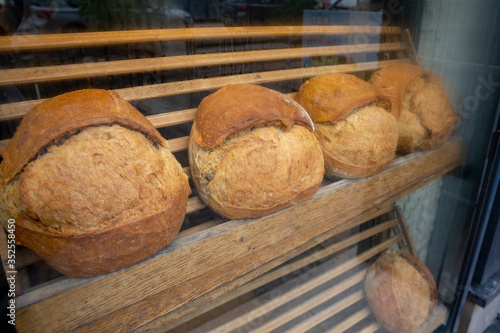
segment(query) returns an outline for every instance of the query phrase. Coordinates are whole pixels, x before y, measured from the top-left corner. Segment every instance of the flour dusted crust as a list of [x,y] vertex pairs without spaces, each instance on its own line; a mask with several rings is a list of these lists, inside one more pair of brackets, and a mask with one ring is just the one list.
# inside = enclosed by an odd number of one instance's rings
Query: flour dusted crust
[[[166,142],[148,121],[135,109],[116,95],[105,91],[86,90],[59,96],[27,113],[28,125],[31,119],[52,115],[55,121],[46,128],[34,125],[35,129],[49,133],[59,132],[58,127],[69,128],[67,132],[61,132],[58,138],[47,134],[45,142],[38,142],[40,150],[31,154],[29,160],[0,190],[0,208],[2,218],[16,218],[16,241],[34,251],[49,264],[67,276],[91,276],[113,271],[130,265],[150,256],[171,242],[178,232],[183,220],[190,191],[187,178],[179,164],[166,147]],[[30,131],[32,127],[21,124],[21,137],[15,135],[8,145],[17,145],[23,150],[27,142],[31,142]],[[82,112],[75,123],[76,115],[61,117],[54,113],[64,112],[71,115],[74,109],[76,114],[89,107],[88,115],[97,119],[85,119]],[[2,166],[2,180],[9,160],[7,153]],[[104,108],[99,111],[91,111],[93,107]],[[124,105],[128,109],[122,113],[119,111]],[[116,100],[115,110],[110,100]],[[81,123],[93,124],[82,128]],[[115,120],[102,123],[102,119]],[[13,152],[12,146],[6,150]],[[65,124],[65,118],[71,125]]]
[[382,69],[376,72],[371,76],[370,81],[383,94],[391,100],[392,105],[391,112],[398,120],[399,135],[398,152],[403,153],[408,153],[418,150],[428,150],[437,148],[446,142],[451,134],[455,121],[455,114],[438,77],[420,67],[408,64],[396,64]]
[[424,264],[414,256],[402,251],[397,252],[391,249],[383,253],[370,267],[366,274],[364,286],[366,298],[378,322],[388,330],[395,333],[413,333],[430,318],[437,303],[437,289],[432,275]]
[[315,124],[315,133],[321,146],[325,162],[325,175],[329,178],[358,178],[370,176],[383,170],[394,160],[398,136],[397,120],[389,113],[390,103],[370,84],[352,75],[346,74],[327,74],[311,78],[302,85],[296,97],[297,101],[307,110]]
[[[290,101],[284,96],[275,91],[260,87],[256,90],[254,85],[226,86],[219,94],[209,96],[200,104],[192,129],[189,141],[189,156],[193,181],[202,200],[217,213],[225,217],[234,219],[253,218],[268,214],[309,199],[318,189],[324,173],[323,160],[320,147],[311,129],[312,125],[306,113],[296,102]],[[237,129],[220,144],[212,148],[203,146],[198,142],[205,142],[203,133],[199,130],[199,116],[203,115],[203,121],[216,123],[221,109],[225,109],[227,124],[220,127],[231,127],[235,123],[239,124]],[[246,128],[230,116],[234,109],[238,120],[241,108],[231,108],[245,101],[246,115],[253,122],[246,122]],[[282,113],[287,116],[297,114],[297,119],[287,125],[279,119],[284,116],[277,110],[284,108]],[[253,95],[254,108],[247,98],[246,89]],[[269,109],[271,114],[277,112],[276,116],[271,116],[265,112]],[[216,98],[217,102],[211,101],[212,97]],[[216,118],[207,119],[212,116]]]

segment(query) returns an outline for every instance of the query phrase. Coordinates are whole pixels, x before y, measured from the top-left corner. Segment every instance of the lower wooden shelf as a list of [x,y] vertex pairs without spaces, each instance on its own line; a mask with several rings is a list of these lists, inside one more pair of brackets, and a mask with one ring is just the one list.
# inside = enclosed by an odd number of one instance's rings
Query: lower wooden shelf
[[[416,255],[402,215],[398,207],[391,207],[377,218],[358,225],[319,244],[309,250],[232,292],[232,296],[239,296],[224,303],[217,302],[209,304],[203,309],[204,313],[187,321],[183,318],[164,327],[173,333],[238,332],[368,332],[384,331],[374,318],[364,296],[364,280],[366,271],[378,254],[391,247],[407,251]],[[444,322],[448,310],[441,305],[436,308],[434,315],[417,331],[420,333],[433,331]]]
[[[325,181],[313,198],[304,203],[261,218],[249,220],[214,220],[183,232],[166,248],[143,262],[110,274],[89,278],[57,278],[23,291],[16,299],[16,329],[20,332],[42,331],[46,332],[95,331],[123,332],[136,331],[163,331],[184,325],[190,320],[214,307],[253,291],[255,281],[270,283],[278,272],[286,268],[283,264],[320,244],[392,209],[394,202],[433,180],[458,167],[460,163],[461,141],[451,140],[443,146],[433,151],[419,152],[398,158],[384,171],[371,177],[355,180]],[[386,248],[404,240],[404,235],[399,233],[368,251],[331,269],[339,276],[349,271],[361,268],[364,262]],[[361,233],[333,243],[330,247],[338,248],[347,242],[360,242]],[[351,315],[355,318],[368,317],[366,309],[362,307]],[[283,306],[290,302],[289,296],[273,299],[273,305],[279,299]],[[311,278],[301,288],[315,288],[310,281],[323,281]],[[332,271],[321,275],[317,279],[330,279]],[[353,298],[352,304],[363,301]],[[356,278],[362,279],[360,270]]]

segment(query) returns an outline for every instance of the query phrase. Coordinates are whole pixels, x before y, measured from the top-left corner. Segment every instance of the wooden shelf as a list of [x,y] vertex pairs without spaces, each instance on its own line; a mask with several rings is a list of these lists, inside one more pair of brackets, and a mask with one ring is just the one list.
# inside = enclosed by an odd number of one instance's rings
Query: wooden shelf
[[[306,313],[310,308],[362,283],[362,267],[379,252],[391,246],[399,246],[413,251],[409,235],[397,216],[362,232],[354,231],[365,222],[392,212],[395,202],[424,185],[458,167],[460,163],[461,141],[453,139],[438,149],[399,157],[383,172],[368,178],[353,180],[324,181],[315,196],[306,202],[260,218],[247,220],[231,220],[215,218],[181,232],[171,244],[155,255],[139,263],[116,272],[91,278],[48,277],[40,283],[32,284],[27,276],[27,269],[43,263],[33,252],[23,248],[17,248],[18,292],[16,299],[16,329],[20,332],[42,331],[47,332],[96,331],[115,332],[176,330],[189,325],[198,318],[229,302],[246,299],[254,290],[308,265],[312,258],[297,258],[321,244],[328,244],[321,254],[315,254],[314,260],[326,260],[339,251],[356,246],[366,238],[387,231],[388,238],[338,265],[332,265],[325,274],[311,275],[310,281],[273,299],[273,310],[264,304],[266,311],[284,310],[283,314],[259,325],[262,331],[288,323],[293,316]],[[71,81],[98,79],[103,75],[114,77],[128,73],[132,76],[153,71],[166,71],[184,67],[188,72],[187,77],[167,82],[122,87],[113,89],[130,102],[137,102],[206,93],[230,83],[244,83],[262,84],[290,82],[329,72],[341,72],[361,74],[398,62],[419,62],[407,33],[396,27],[385,27],[375,31],[372,27],[268,27],[181,29],[131,32],[90,33],[38,36],[0,36],[0,52],[43,52],[68,48],[95,48],[137,43],[185,41],[194,42],[244,38],[248,44],[254,38],[273,40],[277,37],[332,36],[345,36],[363,33],[380,34],[380,43],[369,45],[353,45],[316,48],[304,45],[294,50],[288,48],[262,51],[247,51],[108,61],[104,63],[92,63],[4,69],[0,85],[17,85],[37,91],[45,84],[49,93],[56,82],[66,89],[72,89]],[[366,306],[357,307],[365,301],[359,289],[353,293],[329,305],[316,318],[299,324],[309,327],[329,318],[341,310],[353,307],[351,313],[330,328],[335,329],[363,324],[359,333],[379,330]],[[192,105],[173,110],[157,109],[147,117],[156,127],[168,130],[180,124],[188,128],[196,112]],[[378,61],[303,67],[301,57],[330,57],[351,52],[378,54]],[[262,62],[264,69],[250,73],[229,72],[201,78],[189,76],[189,72],[212,66],[219,66],[229,60],[233,63]],[[337,276],[342,276],[347,272],[354,272],[347,281],[331,288],[328,294],[311,296],[315,303],[304,303],[284,311],[290,300],[303,297],[307,287],[310,291]],[[40,96],[34,99],[0,105],[0,121],[19,119],[31,108],[49,96]],[[181,153],[186,151],[188,133],[169,140],[171,151]],[[196,195],[188,201],[188,217],[208,209]],[[0,251],[2,258],[6,257],[6,237],[2,229]],[[446,316],[446,308],[439,307],[433,327]],[[281,68],[269,65],[268,61],[280,59]],[[252,320],[239,318],[238,324],[252,324]],[[352,234],[345,239],[335,238],[347,232]],[[232,318],[218,324],[233,325]],[[184,170],[189,176],[189,165],[183,164]],[[297,89],[283,92],[293,96]],[[0,150],[9,141],[2,140]],[[292,68],[287,61],[292,61],[297,66]]]

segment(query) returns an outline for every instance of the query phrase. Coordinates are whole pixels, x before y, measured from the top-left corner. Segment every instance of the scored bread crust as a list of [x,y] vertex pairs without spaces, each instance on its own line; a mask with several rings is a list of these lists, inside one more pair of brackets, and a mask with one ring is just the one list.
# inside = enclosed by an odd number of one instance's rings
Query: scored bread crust
[[437,304],[437,289],[433,276],[423,262],[416,257],[403,251],[397,251],[390,249],[385,252],[371,265],[366,274],[364,286],[366,298],[378,322],[391,332],[400,333],[413,333],[430,318]]
[[387,168],[395,157],[395,150],[398,139],[398,130],[395,118],[384,108],[369,105],[361,108],[333,124],[325,124],[315,123],[316,134],[322,148],[325,161],[325,175],[330,178],[362,178],[378,173]]
[[[318,142],[309,129],[299,125],[294,125],[288,130],[282,130],[274,126],[262,127],[243,132],[229,140],[222,146],[209,151],[197,144],[192,134],[189,141],[189,155],[193,181],[203,202],[220,215],[232,219],[254,218],[269,214],[304,201],[313,196],[318,189],[324,174],[323,159]],[[192,131],[196,131],[195,123]]]
[[[31,249],[56,270],[70,277],[92,276],[110,272],[131,265],[152,255],[170,243],[179,231],[183,221],[190,191],[187,177],[173,155],[168,151],[166,142],[146,118],[116,94],[101,90],[91,90],[65,94],[43,103],[27,114],[28,124],[37,119],[40,113],[48,128],[43,128],[38,124],[33,124],[34,128],[23,126],[24,130],[16,139],[17,131],[12,140],[20,149],[33,150],[25,144],[32,142],[29,132],[36,129],[33,136],[46,139],[37,145],[41,151],[32,152],[30,160],[0,191],[2,195],[0,210],[7,209],[16,221],[16,242]],[[47,135],[38,135],[37,131],[47,131]],[[85,119],[85,109],[92,119]],[[59,131],[58,126],[65,128],[68,132]],[[54,119],[54,123],[48,122],[48,118]],[[54,139],[54,132],[60,135]],[[6,158],[3,163],[10,163]]]
[[375,103],[389,109],[389,101],[381,94],[369,83],[358,78],[353,75],[341,73],[334,73],[316,76],[303,83],[295,97],[297,101],[304,107],[315,123],[333,123],[346,117],[356,109],[363,106]]
[[[278,92],[266,88],[242,84],[227,86],[207,98],[201,103],[194,120],[189,141],[189,158],[193,181],[200,197],[209,207],[222,216],[233,219],[253,218],[269,214],[309,199],[318,189],[324,175],[324,165],[321,149],[312,131],[313,123],[300,105]],[[199,127],[200,118],[203,127],[220,122],[226,122],[217,129],[230,129],[230,134],[224,130],[218,138],[211,132],[201,131]],[[220,143],[221,137],[225,140]]]
[[60,95],[44,101],[36,106],[25,115],[14,136],[7,144],[2,153],[4,162],[0,170],[2,174],[2,181],[0,185],[4,185],[12,180],[19,171],[44,147],[73,132],[86,127],[104,124],[119,124],[125,127],[133,129],[146,135],[149,139],[162,145],[167,145],[166,141],[154,127],[140,112],[114,92],[98,89],[84,89]]
[[325,162],[325,176],[329,178],[358,178],[370,176],[383,170],[391,163],[395,156],[398,132],[396,119],[389,112],[390,102],[385,98],[370,84],[350,74],[336,73],[321,75],[310,79],[302,84],[296,98],[311,116],[315,124],[315,133],[321,146]]
[[428,150],[437,148],[446,142],[451,135],[455,121],[455,115],[450,102],[438,77],[420,67],[409,64],[397,64],[380,69],[371,76],[369,82],[374,86],[379,89],[381,93],[391,100],[391,112],[398,121],[399,133],[398,152],[406,154],[418,150]]
[[300,124],[313,130],[313,124],[309,116],[297,102],[278,92],[261,86],[249,84],[231,84],[225,86],[203,99],[197,109],[195,120],[197,124],[197,130],[194,134],[196,142],[204,148],[214,148],[223,144],[227,137],[247,128],[275,123],[288,129],[294,124]]

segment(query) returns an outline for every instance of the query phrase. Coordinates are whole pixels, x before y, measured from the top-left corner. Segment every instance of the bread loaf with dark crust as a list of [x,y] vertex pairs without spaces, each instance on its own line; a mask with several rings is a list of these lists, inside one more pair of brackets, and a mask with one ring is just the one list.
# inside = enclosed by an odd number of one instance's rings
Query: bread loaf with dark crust
[[[13,138],[6,147],[1,171],[0,208],[2,219],[11,218],[16,219],[16,242],[31,249],[55,269],[68,276],[91,276],[114,271],[147,258],[170,243],[177,234],[182,224],[190,191],[188,180],[181,167],[167,148],[167,143],[143,115],[115,93],[102,90],[84,90],[65,94],[41,103],[27,114]],[[38,150],[33,149],[33,143]]]
[[212,94],[207,98],[203,99],[198,108],[196,116],[197,130],[194,134],[194,138],[198,145],[204,148],[214,148],[222,145],[227,138],[245,129],[273,123],[286,129],[297,123],[312,129],[313,125],[307,113],[300,107],[296,106],[293,100],[276,91],[256,85],[246,84],[234,84],[225,86]]
[[[200,103],[194,121],[189,141],[189,160],[194,183],[201,199],[211,208],[222,216],[233,219],[254,218],[268,214],[309,199],[318,189],[324,173],[322,153],[312,130],[313,125],[307,114],[300,105],[279,92],[259,86],[244,84],[227,86],[208,96]],[[210,129],[210,124],[214,124],[213,133]]]
[[383,68],[372,75],[369,82],[380,90],[382,94],[391,100],[392,105],[391,112],[398,121],[399,134],[398,153],[410,153],[417,150],[428,150],[437,148],[446,142],[450,136],[455,124],[455,114],[448,98],[438,77],[420,67],[409,64],[397,64]]
[[434,279],[427,267],[416,257],[404,251],[397,251],[390,249],[385,252],[371,265],[366,274],[364,286],[367,301],[378,322],[388,330],[395,333],[413,333],[423,324],[427,321],[434,311],[437,303],[437,291]]
[[396,119],[389,113],[390,102],[385,98],[370,84],[352,75],[346,74],[327,74],[312,78],[302,84],[296,96],[297,101],[302,105],[310,115],[315,125],[315,132],[322,149],[325,162],[325,175],[329,178],[358,178],[373,175],[385,169],[394,160],[398,135]]
[[82,128],[106,124],[117,124],[140,132],[147,136],[151,141],[164,145],[166,142],[146,118],[131,105],[114,92],[97,89],[86,89],[60,95],[55,98],[49,99],[34,107],[32,111],[27,113],[17,129],[16,133],[2,152],[4,162],[0,171],[3,177],[2,184],[7,183],[38,153],[46,146]]

